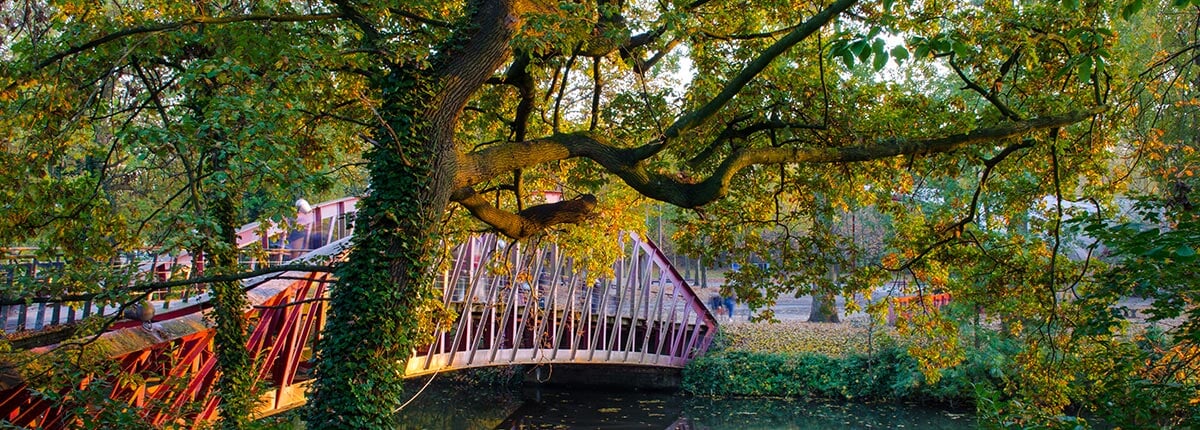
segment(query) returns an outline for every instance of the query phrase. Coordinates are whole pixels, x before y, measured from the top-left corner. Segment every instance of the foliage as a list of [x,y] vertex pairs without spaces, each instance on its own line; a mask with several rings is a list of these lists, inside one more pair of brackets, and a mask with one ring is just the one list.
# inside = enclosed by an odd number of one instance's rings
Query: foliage
[[[1105,245],[1110,258],[1114,260],[1113,267],[1101,276],[1100,284],[1082,299],[1092,307],[1108,302],[1114,297],[1136,296],[1152,299],[1152,305],[1146,310],[1150,321],[1181,321],[1172,331],[1175,336],[1190,343],[1200,343],[1200,309],[1195,304],[1196,297],[1200,297],[1200,282],[1196,279],[1200,271],[1200,260],[1197,256],[1196,244],[1200,242],[1200,216],[1189,211],[1164,219],[1161,215],[1163,208],[1153,202],[1141,201],[1136,216],[1139,220],[1110,225],[1094,220],[1087,220],[1083,230]],[[1130,312],[1128,308],[1118,307],[1109,311],[1093,308],[1090,330],[1109,331],[1119,324],[1120,311]]]
[[[44,256],[61,256],[71,269],[49,283],[21,282],[20,293],[106,292],[113,304],[133,300],[121,290],[134,274],[103,275],[107,263],[136,252],[227,251],[231,208],[239,221],[282,219],[297,196],[365,189],[353,253],[338,274],[310,420],[314,426],[388,427],[402,388],[395,368],[445,317],[429,280],[441,245],[481,224],[463,221],[466,214],[519,240],[548,232],[589,265],[589,276],[602,276],[615,255],[614,232],[639,225],[650,198],[690,210],[676,212],[678,249],[706,260],[745,263],[730,285],[765,320],[779,294],[865,296],[888,279],[910,279],[910,293],[951,292],[958,310],[912,324],[907,335],[928,340],[909,349],[927,379],[973,355],[961,333],[994,323],[1004,346],[995,416],[1022,416],[1021,426],[1053,422],[1079,394],[1079,381],[1096,379],[1088,354],[1114,337],[1115,319],[1079,324],[1110,311],[1122,290],[1108,290],[1085,246],[1063,226],[1070,217],[1117,207],[1114,197],[1139,180],[1155,190],[1196,189],[1193,61],[1195,9],[1185,1],[1078,2],[945,1],[627,2],[259,2],[202,3],[161,0],[139,2],[3,2],[0,35],[0,182],[0,213],[0,244],[37,246]],[[1116,285],[1157,276],[1161,316],[1196,318],[1186,289],[1193,236],[1162,230],[1117,250],[1145,258],[1124,263],[1133,270],[1106,278]],[[569,197],[596,196],[601,205],[537,205],[548,190]],[[237,345],[237,323],[228,311],[217,319],[231,330],[221,343]],[[237,308],[238,296],[217,286],[223,308]],[[1196,329],[1171,333],[1184,350]],[[1174,218],[1175,231],[1191,231],[1188,218]],[[838,366],[813,359],[803,365],[829,370]]]
[[856,354],[840,358],[808,353],[795,354],[730,351],[710,354],[694,361],[684,370],[682,388],[689,393],[711,396],[748,396],[817,397],[856,400],[895,400],[919,397],[923,379],[913,360],[902,349],[888,348],[871,357]]

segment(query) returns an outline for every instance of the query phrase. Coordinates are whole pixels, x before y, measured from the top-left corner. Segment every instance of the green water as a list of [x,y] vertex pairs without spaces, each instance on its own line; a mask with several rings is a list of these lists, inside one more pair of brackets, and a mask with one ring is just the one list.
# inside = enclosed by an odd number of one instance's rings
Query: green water
[[960,411],[951,411],[939,406],[896,404],[866,404],[786,399],[713,399],[686,397],[670,393],[647,391],[610,391],[590,389],[529,388],[516,392],[494,393],[438,387],[428,389],[400,413],[405,428],[422,429],[701,429],[709,430],[741,429],[970,429],[976,427],[973,415]]

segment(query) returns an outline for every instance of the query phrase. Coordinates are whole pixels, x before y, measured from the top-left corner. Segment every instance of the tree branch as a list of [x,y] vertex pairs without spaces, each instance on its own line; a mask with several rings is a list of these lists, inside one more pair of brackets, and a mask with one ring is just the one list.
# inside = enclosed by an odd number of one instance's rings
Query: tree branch
[[695,156],[684,163],[690,167],[695,168],[711,157],[725,141],[736,139],[745,139],[758,132],[782,129],[793,129],[824,130],[827,126],[814,124],[792,123],[776,119],[772,119],[739,128],[732,127],[740,120],[736,120],[727,126],[709,145]]
[[[729,81],[718,95],[701,107],[680,118],[665,131],[663,137],[667,139],[674,138],[699,125],[714,115],[729,102],[752,80],[776,58],[826,25],[838,15],[855,4],[858,0],[839,0],[812,17],[764,50],[737,75]],[[660,142],[650,145],[661,145],[665,146],[665,142]]]
[[979,94],[1000,111],[1007,119],[1017,121],[1022,120],[1020,116],[1009,108],[1005,103],[998,98],[996,92],[986,90],[971,79],[965,74],[954,60],[956,55],[951,54],[948,60],[948,62],[957,75],[965,84],[967,88]]
[[558,224],[581,222],[592,217],[597,201],[596,197],[590,194],[585,194],[571,200],[532,206],[517,213],[513,213],[502,210],[491,204],[473,189],[469,187],[464,187],[457,190],[451,198],[467,208],[473,216],[493,227],[502,234],[513,239],[519,240],[527,238]]
[[581,157],[593,160],[643,195],[684,208],[693,208],[702,206],[724,196],[734,175],[747,167],[754,165],[792,163],[837,163],[870,161],[901,155],[913,156],[949,152],[966,146],[987,143],[1020,136],[1033,131],[1063,127],[1086,119],[1105,111],[1103,107],[1005,124],[937,138],[917,139],[891,138],[864,145],[829,148],[795,148],[781,147],[735,149],[708,178],[699,181],[678,173],[662,173],[649,170],[644,152],[636,148],[619,148],[590,133],[560,134],[532,141],[503,143],[460,156],[459,162],[460,170],[455,179],[457,187],[468,187],[514,169],[529,167],[550,161]]
[[703,36],[714,39],[727,41],[732,40],[750,40],[775,37],[794,30],[797,26],[793,26],[767,32],[744,34],[729,34],[725,35],[704,31],[700,32]]
[[35,70],[44,68],[62,59],[116,40],[135,35],[174,30],[194,25],[209,24],[226,24],[244,22],[304,22],[328,20],[342,18],[342,13],[329,13],[327,14],[303,15],[270,15],[256,14],[226,17],[194,17],[183,21],[135,27],[108,34],[78,45],[71,47],[40,62],[35,66]]
[[20,305],[34,303],[59,303],[80,302],[97,299],[102,296],[114,296],[114,293],[148,293],[168,289],[174,287],[219,282],[227,282],[238,281],[274,273],[283,273],[291,271],[314,272],[333,272],[333,267],[326,265],[320,265],[301,263],[290,263],[283,265],[267,267],[244,272],[222,275],[202,276],[186,279],[144,283],[137,284],[118,290],[110,290],[100,293],[79,294],[56,297],[36,297],[28,299],[8,299],[0,300],[0,306]]
[[402,17],[406,18],[425,24],[438,27],[448,28],[452,27],[452,24],[448,22],[425,17],[398,7],[389,7],[388,10],[392,13]]

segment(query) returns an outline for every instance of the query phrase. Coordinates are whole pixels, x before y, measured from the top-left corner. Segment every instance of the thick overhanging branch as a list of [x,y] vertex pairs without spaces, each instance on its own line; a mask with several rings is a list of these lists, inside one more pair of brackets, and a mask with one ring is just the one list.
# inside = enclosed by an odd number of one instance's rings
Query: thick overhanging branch
[[687,166],[694,168],[702,164],[714,155],[724,142],[736,139],[745,139],[761,131],[785,129],[825,130],[826,126],[818,124],[793,123],[775,119],[759,122],[739,128],[735,127],[744,117],[736,120],[730,124],[707,146],[693,157],[685,162]]
[[522,142],[510,142],[489,146],[480,150],[460,155],[455,180],[456,187],[466,187],[475,185],[515,170],[534,166],[552,161],[568,159],[578,155],[572,155],[569,148],[595,142],[586,133],[557,135],[547,138]]
[[[729,182],[736,173],[749,166],[767,164],[830,163],[861,162],[888,158],[901,155],[916,156],[949,152],[967,146],[1018,137],[1033,131],[1063,127],[1086,119],[1103,112],[1106,108],[1098,107],[1061,115],[1007,123],[996,127],[985,128],[938,138],[919,139],[892,138],[864,145],[828,148],[750,148],[737,150],[730,154],[711,176],[704,180],[696,183],[674,180],[668,176],[660,174],[648,175],[650,181],[642,187],[649,191],[661,190],[661,195],[645,194],[649,197],[687,208],[699,207],[723,196],[728,192]],[[642,192],[638,185],[630,185]]]
[[645,154],[637,149],[619,148],[590,133],[576,133],[551,136],[540,140],[499,144],[460,157],[460,170],[456,178],[456,186],[468,187],[514,169],[530,167],[550,161],[581,157],[593,160],[643,195],[684,208],[693,208],[705,205],[727,194],[731,179],[740,171],[752,165],[778,164],[863,162],[902,155],[915,156],[948,152],[967,146],[994,142],[1021,136],[1033,131],[1065,127],[1104,112],[1104,106],[1065,114],[1012,122],[943,137],[922,139],[891,138],[864,145],[826,148],[790,148],[786,147],[746,148],[734,150],[707,179],[697,180],[684,174],[651,171],[647,166]]
[[457,190],[451,199],[457,201],[469,210],[473,216],[493,227],[505,236],[518,240],[525,239],[556,225],[568,223],[578,223],[592,217],[597,202],[597,198],[589,193],[570,200],[532,206],[516,213],[501,210],[490,203],[473,189],[469,187],[464,187]]
[[743,34],[719,34],[703,30],[700,32],[703,36],[714,39],[727,41],[734,40],[747,40],[771,38],[784,34],[790,31],[794,30],[795,26],[794,26],[766,32]]

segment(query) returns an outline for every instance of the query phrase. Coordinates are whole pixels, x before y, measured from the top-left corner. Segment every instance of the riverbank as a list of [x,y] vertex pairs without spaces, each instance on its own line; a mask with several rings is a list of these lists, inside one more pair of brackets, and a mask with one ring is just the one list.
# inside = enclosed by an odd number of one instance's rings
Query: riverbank
[[684,369],[681,387],[687,393],[707,397],[774,397],[866,401],[934,401],[959,405],[970,403],[970,398],[954,381],[937,379],[931,383],[922,372],[918,362],[898,340],[893,328],[857,322],[846,322],[835,324],[789,321],[780,323],[744,322],[723,325],[712,350]]

